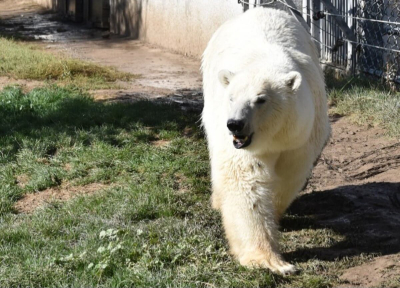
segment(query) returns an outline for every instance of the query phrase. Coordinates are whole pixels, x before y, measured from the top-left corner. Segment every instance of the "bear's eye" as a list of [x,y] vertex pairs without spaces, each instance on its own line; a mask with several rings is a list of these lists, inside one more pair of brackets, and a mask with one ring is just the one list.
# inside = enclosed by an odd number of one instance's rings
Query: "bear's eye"
[[267,101],[263,98],[259,98],[254,102],[257,104],[263,104]]

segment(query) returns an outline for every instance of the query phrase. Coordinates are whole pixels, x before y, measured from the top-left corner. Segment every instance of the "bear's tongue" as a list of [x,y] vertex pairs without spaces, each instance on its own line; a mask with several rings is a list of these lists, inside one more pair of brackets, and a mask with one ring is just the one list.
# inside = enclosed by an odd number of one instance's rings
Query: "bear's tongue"
[[236,149],[239,149],[247,146],[251,143],[248,143],[249,137],[247,136],[239,136],[233,135],[233,144]]

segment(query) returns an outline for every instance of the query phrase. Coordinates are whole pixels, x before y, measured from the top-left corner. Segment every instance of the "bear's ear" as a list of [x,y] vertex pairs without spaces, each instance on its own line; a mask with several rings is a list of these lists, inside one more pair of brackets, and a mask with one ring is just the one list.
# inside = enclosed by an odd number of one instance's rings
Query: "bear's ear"
[[227,87],[229,84],[231,80],[235,74],[232,72],[228,70],[221,70],[220,72],[219,70],[218,76],[219,80],[224,87]]
[[302,79],[302,77],[300,73],[295,71],[292,71],[287,74],[285,78],[285,84],[290,90],[291,91],[297,91],[301,83]]

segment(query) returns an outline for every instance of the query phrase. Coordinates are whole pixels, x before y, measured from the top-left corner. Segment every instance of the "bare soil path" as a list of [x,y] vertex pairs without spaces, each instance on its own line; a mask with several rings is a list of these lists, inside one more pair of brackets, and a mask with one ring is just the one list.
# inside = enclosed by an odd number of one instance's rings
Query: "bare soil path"
[[[151,98],[175,94],[178,89],[200,90],[201,86],[200,67],[199,61],[146,45],[137,40],[111,35],[106,31],[66,21],[55,14],[47,12],[39,6],[27,0],[20,1],[0,0],[0,34],[21,38],[28,41],[32,41],[45,47],[49,52],[58,53],[76,58],[106,65],[113,66],[122,71],[142,75],[137,79],[131,82],[123,82],[119,83],[122,89],[116,90],[93,91],[93,96],[98,99],[120,99],[127,100],[137,98]],[[7,81],[2,79],[0,84]]]
[[20,0],[16,1],[8,0],[0,0],[0,19],[11,19],[17,17],[27,17],[32,16],[32,17],[38,13],[44,13],[45,9],[42,7],[29,0]]
[[[400,141],[386,138],[382,129],[374,127],[352,125],[346,117],[332,116],[332,136],[315,169],[307,187],[291,207],[289,213],[305,218],[312,217],[315,229],[327,227],[345,236],[344,241],[329,248],[299,250],[287,253],[286,257],[300,262],[315,257],[325,260],[334,261],[339,258],[365,253],[372,255],[374,259],[359,266],[337,272],[341,280],[346,284],[342,287],[373,287],[383,285],[389,281],[400,281]],[[139,79],[129,83],[121,82],[121,89],[115,90],[93,91],[93,96],[100,101],[126,101],[142,98],[164,98],[201,110],[201,79],[198,60],[188,58],[165,51],[155,47],[149,47],[138,41],[109,35],[103,31],[61,21],[55,14],[43,13],[43,9],[27,0],[23,1],[0,0],[0,33],[12,35],[16,34],[29,40],[36,40],[53,53],[60,53],[77,58],[113,66],[123,71],[142,75]],[[35,82],[18,80],[29,89],[41,84]],[[0,88],[14,80],[2,77],[0,81]],[[282,225],[283,231],[291,229],[291,223],[283,221]],[[400,282],[393,282],[394,287],[400,287]],[[300,229],[298,222],[293,229]]]

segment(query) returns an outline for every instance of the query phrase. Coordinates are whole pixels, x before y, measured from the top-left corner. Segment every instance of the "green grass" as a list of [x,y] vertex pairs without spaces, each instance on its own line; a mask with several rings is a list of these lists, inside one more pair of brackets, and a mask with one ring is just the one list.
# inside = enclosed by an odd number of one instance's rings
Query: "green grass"
[[[229,254],[219,214],[211,210],[210,203],[209,163],[205,140],[198,126],[199,115],[192,112],[182,112],[178,106],[148,102],[106,104],[97,102],[77,89],[49,86],[23,93],[19,87],[9,87],[0,92],[0,190],[0,287],[207,287],[330,287],[339,285],[338,276],[341,270],[367,261],[370,256],[362,254],[334,259],[320,260],[319,255],[330,255],[331,247],[350,248],[353,244],[337,231],[317,226],[310,216],[287,215],[283,220],[281,244],[285,257],[303,270],[300,274],[288,277],[279,276],[262,269],[251,270],[241,267]],[[54,187],[63,187],[67,184],[84,190],[86,184],[101,183],[100,190],[91,195],[77,197],[69,201],[52,201],[29,214],[17,213],[14,204],[25,195],[35,193]],[[162,139],[167,145],[158,146],[153,143]]]
[[396,137],[400,137],[400,93],[392,92],[383,85],[376,81],[370,81],[366,78],[355,77],[350,79],[336,80],[328,75],[328,93],[331,106],[330,112],[349,116],[355,122],[359,124],[369,124],[374,126],[379,125],[385,128],[390,136]]
[[[228,254],[218,214],[211,211],[209,203],[209,164],[204,138],[198,126],[199,115],[184,113],[176,106],[146,102],[111,104],[98,103],[77,91],[53,86],[34,90],[25,95],[18,87],[9,87],[0,93],[0,215],[0,287],[22,286],[137,287],[181,286],[194,287],[211,285],[244,287],[275,286],[280,278],[262,270],[248,270],[239,266]],[[65,183],[76,186],[102,182],[104,189],[90,196],[76,198],[67,202],[52,202],[30,214],[17,214],[13,207],[16,201],[27,193],[37,193],[50,187],[57,187]],[[157,147],[151,141],[160,140],[170,141],[168,145]],[[18,182],[22,175],[25,180],[24,185]]]
[[64,84],[74,85],[89,89],[104,89],[118,87],[115,83],[118,80],[127,81],[138,76],[127,73],[120,72],[113,68],[102,66],[88,62],[54,55],[41,50],[38,46],[29,45],[25,43],[6,38],[0,37],[0,76],[8,76],[17,79],[21,79],[57,81]]

